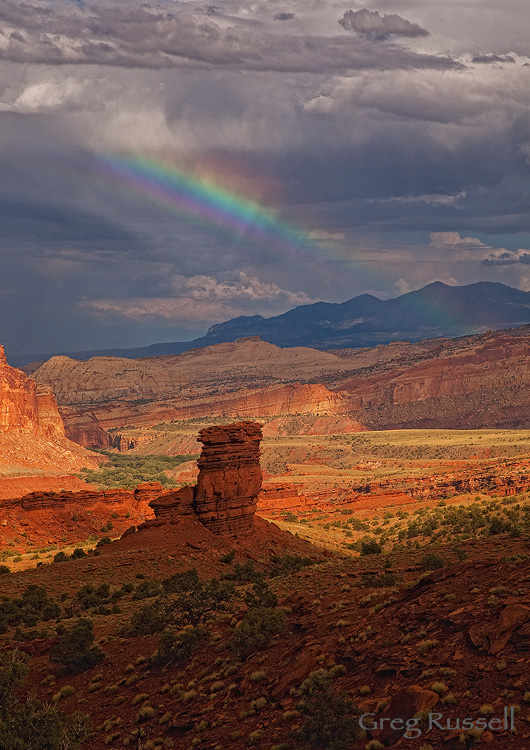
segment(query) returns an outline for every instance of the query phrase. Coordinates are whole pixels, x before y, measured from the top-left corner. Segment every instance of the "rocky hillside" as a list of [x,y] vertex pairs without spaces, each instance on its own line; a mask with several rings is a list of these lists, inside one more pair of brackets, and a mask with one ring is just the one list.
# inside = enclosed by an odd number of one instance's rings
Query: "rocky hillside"
[[[190,351],[182,355],[131,360],[108,357],[80,361],[58,356],[46,362],[31,376],[41,385],[54,388],[69,437],[86,446],[107,447],[112,439],[106,431],[126,425],[146,426],[176,419],[208,417],[286,417],[294,414],[323,415],[329,422],[345,416],[358,429],[437,428],[529,428],[530,372],[530,325],[455,339],[432,339],[416,343],[400,342],[372,348],[322,351],[299,347],[283,349],[254,337]],[[322,423],[321,430],[329,433],[331,425]]]

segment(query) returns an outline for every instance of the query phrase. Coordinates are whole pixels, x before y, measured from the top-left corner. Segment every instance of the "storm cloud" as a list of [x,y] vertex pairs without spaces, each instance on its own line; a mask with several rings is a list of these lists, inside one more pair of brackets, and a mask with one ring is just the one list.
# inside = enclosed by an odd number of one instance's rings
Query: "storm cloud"
[[[10,351],[45,352],[139,345],[196,337],[214,323],[238,315],[272,315],[315,300],[342,301],[365,291],[387,298],[438,279],[459,284],[488,279],[530,289],[530,142],[530,42],[524,30],[527,10],[522,0],[479,2],[447,0],[442,15],[435,0],[385,0],[338,5],[334,0],[268,0],[267,4],[233,0],[211,5],[189,0],[87,0],[81,3],[64,0],[0,0],[0,288],[0,338]],[[110,155],[145,159],[160,171],[152,184],[111,181],[101,166]],[[224,210],[240,207],[239,221],[216,220],[214,197],[225,196]],[[186,189],[195,186],[205,202],[203,214],[186,210]],[[165,173],[177,176],[183,192],[165,198],[159,188]],[[257,232],[258,218],[273,217],[274,231]]]
[[381,16],[377,11],[371,11],[365,8],[357,11],[348,10],[338,22],[345,30],[353,31],[362,36],[377,40],[383,40],[393,37],[407,37],[411,38],[424,37],[429,35],[428,31],[417,24],[411,22],[395,14],[385,14]]
[[23,63],[36,63],[54,65],[80,65],[85,64],[144,68],[209,67],[266,71],[301,72],[327,72],[371,68],[382,69],[400,67],[452,67],[456,64],[446,55],[421,54],[399,48],[389,48],[381,52],[363,41],[341,36],[279,36],[244,25],[221,26],[214,19],[217,14],[207,12],[208,18],[197,18],[186,9],[177,9],[184,4],[150,5],[146,3],[139,5],[82,6],[74,11],[55,12],[40,3],[0,1],[0,59]]

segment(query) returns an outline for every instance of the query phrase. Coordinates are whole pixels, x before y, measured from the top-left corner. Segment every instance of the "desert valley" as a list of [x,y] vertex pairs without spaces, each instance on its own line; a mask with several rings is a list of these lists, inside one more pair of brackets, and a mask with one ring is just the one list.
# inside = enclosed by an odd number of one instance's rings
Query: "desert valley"
[[[281,348],[254,335],[177,354],[136,359],[102,356],[80,361],[63,355],[19,370],[0,360],[0,644],[3,748],[34,747],[241,749],[251,747],[271,750],[381,748],[395,745],[417,749],[469,747],[490,741],[503,748],[526,748],[530,739],[530,688],[526,655],[530,646],[530,326],[356,349]],[[41,727],[41,744],[35,746],[30,723]]]
[[468,750],[530,750],[530,40],[525,0],[290,0],[198,2],[183,0],[0,0],[0,750]]

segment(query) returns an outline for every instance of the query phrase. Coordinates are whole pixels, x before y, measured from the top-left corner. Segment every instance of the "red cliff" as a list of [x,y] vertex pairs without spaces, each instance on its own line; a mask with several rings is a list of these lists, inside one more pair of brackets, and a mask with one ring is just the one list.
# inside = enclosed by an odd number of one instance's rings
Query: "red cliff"
[[33,380],[27,377],[23,372],[8,365],[5,355],[4,348],[0,345],[0,433],[18,433],[29,432],[37,436],[47,438],[64,438],[64,428],[53,393],[49,387],[39,385]]
[[56,400],[50,387],[36,382],[28,377],[23,372],[8,365],[3,348],[0,345],[0,465],[8,466],[10,475],[23,474],[26,469],[37,469],[56,474],[78,471],[81,467],[95,465],[94,457],[82,448],[66,439],[63,422],[58,410]]

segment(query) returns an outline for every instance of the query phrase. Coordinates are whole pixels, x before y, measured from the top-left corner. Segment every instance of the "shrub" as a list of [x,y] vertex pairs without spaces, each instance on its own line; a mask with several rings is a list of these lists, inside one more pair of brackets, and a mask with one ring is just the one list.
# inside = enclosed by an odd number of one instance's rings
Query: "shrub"
[[305,718],[303,723],[297,734],[300,747],[306,750],[347,750],[354,742],[363,738],[364,733],[359,726],[357,717],[361,712],[354,707],[350,699],[344,695],[337,696],[333,689],[333,679],[327,670],[321,669],[310,674],[300,687],[301,700],[296,707]]
[[143,723],[148,721],[155,717],[155,711],[153,707],[149,705],[146,705],[141,707],[137,714],[136,719],[136,723]]
[[299,571],[304,567],[314,564],[314,561],[310,558],[296,555],[287,554],[281,557],[277,556],[271,556],[271,562],[273,567],[270,573],[271,576],[275,576],[291,574]]
[[132,597],[133,601],[141,600],[148,598],[159,596],[163,591],[161,582],[156,579],[143,579],[137,586]]
[[224,610],[227,604],[234,596],[234,587],[232,583],[221,582],[215,578],[207,582],[200,581],[195,570],[181,574],[177,574],[163,583],[164,591],[174,594],[168,598],[165,604],[168,620],[180,626],[190,624],[195,628],[216,612]]
[[106,536],[101,538],[97,541],[96,547],[98,548],[111,543],[112,541],[110,537]]
[[57,631],[59,635],[59,640],[52,648],[50,652],[50,659],[61,666],[68,672],[75,674],[83,672],[99,664],[104,658],[104,654],[97,646],[93,646],[94,637],[92,621],[86,618],[80,618],[71,627],[59,626]]
[[272,637],[283,632],[286,627],[286,614],[281,610],[263,607],[254,609],[248,612],[238,626],[234,630],[231,642],[231,647],[235,652],[241,656],[246,656],[268,645]]
[[9,567],[3,564],[1,565],[0,566],[0,575],[2,575],[9,574],[11,571]]
[[255,570],[254,563],[252,560],[248,560],[242,564],[236,563],[233,572],[221,576],[225,580],[231,580],[240,583],[251,583],[256,582],[262,578],[261,572]]
[[75,548],[73,552],[72,557],[74,559],[82,558],[86,556],[86,552],[81,548]]
[[254,671],[250,674],[249,679],[253,682],[261,682],[267,679],[267,672],[263,670],[257,670],[255,671]]
[[436,553],[430,552],[423,557],[421,561],[421,565],[424,570],[435,570],[444,567],[444,561],[442,557]]
[[134,636],[149,635],[159,633],[166,627],[168,619],[165,612],[162,604],[158,599],[143,606],[135,611],[132,616],[126,634]]
[[360,553],[363,556],[382,553],[383,550],[381,545],[374,539],[370,539],[362,542],[361,544]]
[[56,554],[55,555],[53,559],[55,563],[63,562],[67,560],[68,560],[68,556],[62,551],[61,551]]
[[89,726],[88,717],[80,712],[70,715],[66,715],[54,706],[42,704],[37,698],[29,698],[24,702],[16,699],[15,693],[21,684],[27,672],[27,657],[16,650],[0,654],[0,748],[8,750],[78,750],[89,734]]
[[0,603],[0,625],[4,622],[4,626],[0,628],[4,633],[8,626],[24,624],[29,627],[35,626],[39,621],[56,619],[61,615],[61,610],[57,602],[47,596],[46,588],[33,584],[26,588],[21,598],[11,600],[5,597]]
[[168,630],[162,631],[159,641],[157,650],[151,659],[151,664],[156,667],[162,667],[174,663],[180,664],[189,660],[200,643],[208,637],[208,633],[202,628],[194,627],[178,632]]
[[235,550],[231,550],[231,551],[225,554],[220,556],[220,562],[224,564],[231,564],[233,561],[235,557]]
[[276,607],[278,602],[275,594],[270,589],[264,579],[261,579],[253,584],[253,590],[245,595],[244,600],[249,609],[260,608],[272,608]]

